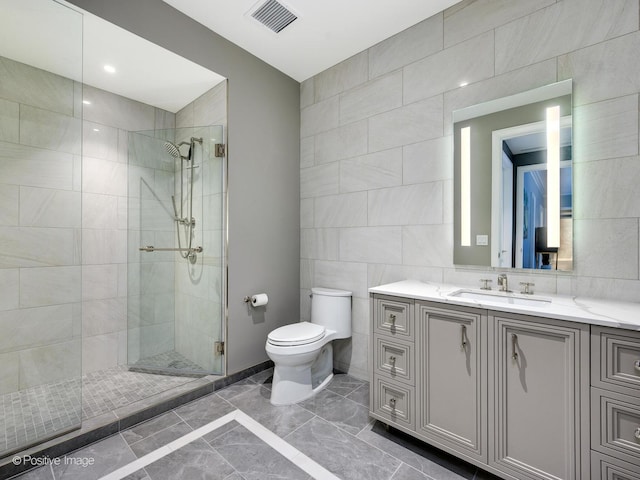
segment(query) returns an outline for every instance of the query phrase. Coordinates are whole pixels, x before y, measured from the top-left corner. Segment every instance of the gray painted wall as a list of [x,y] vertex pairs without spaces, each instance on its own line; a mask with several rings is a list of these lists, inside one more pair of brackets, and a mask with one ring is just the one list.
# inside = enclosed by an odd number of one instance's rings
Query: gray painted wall
[[[73,4],[228,78],[228,163],[229,201],[228,293],[229,313],[227,343],[228,374],[267,360],[264,345],[268,332],[279,326],[299,320],[299,208],[299,134],[300,128],[299,83],[159,0],[109,0],[71,0]],[[261,292],[268,292],[270,300],[266,309],[250,312],[242,300],[244,296]]]

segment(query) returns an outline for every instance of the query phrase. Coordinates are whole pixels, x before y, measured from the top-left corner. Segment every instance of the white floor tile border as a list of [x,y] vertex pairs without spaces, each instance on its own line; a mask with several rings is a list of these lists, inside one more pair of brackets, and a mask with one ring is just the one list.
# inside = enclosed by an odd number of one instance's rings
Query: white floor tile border
[[341,480],[333,474],[246,414],[238,409],[185,435],[114,471],[99,480],[119,480],[156,461],[232,421],[236,421],[298,467],[317,480]]

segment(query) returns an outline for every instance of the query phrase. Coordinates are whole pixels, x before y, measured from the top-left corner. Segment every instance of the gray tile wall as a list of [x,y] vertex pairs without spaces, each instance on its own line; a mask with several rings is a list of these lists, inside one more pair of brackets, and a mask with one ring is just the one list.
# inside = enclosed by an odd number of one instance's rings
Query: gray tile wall
[[498,0],[466,0],[301,83],[301,318],[310,319],[309,289],[316,285],[348,289],[354,292],[353,338],[335,345],[335,366],[358,377],[366,378],[369,329],[367,287],[408,278],[477,286],[478,279],[487,275],[484,269],[467,270],[453,266],[451,111],[572,77],[574,82],[575,272],[571,275],[513,274],[513,281],[535,281],[537,291],[637,301],[640,296],[640,199],[639,114],[640,74],[636,61],[640,47],[639,0],[537,0],[529,3]]

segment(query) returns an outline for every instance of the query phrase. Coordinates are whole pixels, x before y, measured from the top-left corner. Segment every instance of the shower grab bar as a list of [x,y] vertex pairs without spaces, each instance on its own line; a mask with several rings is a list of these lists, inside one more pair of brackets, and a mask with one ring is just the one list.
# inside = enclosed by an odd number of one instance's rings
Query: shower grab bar
[[200,253],[203,251],[203,247],[201,246],[190,248],[161,248],[150,245],[139,248],[139,251],[151,252],[158,251],[186,251],[190,253]]

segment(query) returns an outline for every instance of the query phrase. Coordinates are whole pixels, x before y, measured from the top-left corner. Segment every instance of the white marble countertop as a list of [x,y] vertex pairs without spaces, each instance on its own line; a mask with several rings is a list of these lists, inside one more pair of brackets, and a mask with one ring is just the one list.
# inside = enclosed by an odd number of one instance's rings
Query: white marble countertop
[[[449,285],[424,283],[412,280],[407,280],[369,288],[369,292],[379,294],[423,300],[455,305],[476,307],[489,310],[522,314],[626,329],[640,331],[640,303],[623,302],[546,294],[525,295],[511,292],[504,293],[494,289],[490,291]],[[465,298],[451,295],[462,290],[475,298]],[[510,297],[514,302],[537,303],[537,305],[522,305],[506,303]],[[499,296],[497,298],[489,296],[485,299],[480,296],[487,295]]]

